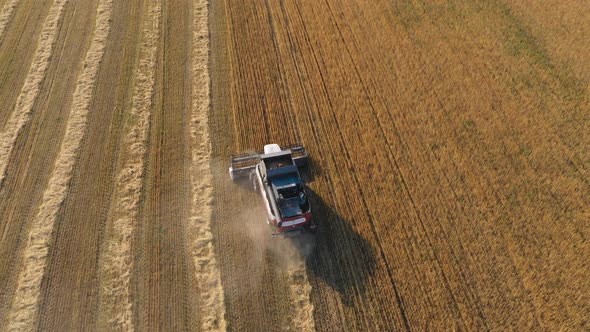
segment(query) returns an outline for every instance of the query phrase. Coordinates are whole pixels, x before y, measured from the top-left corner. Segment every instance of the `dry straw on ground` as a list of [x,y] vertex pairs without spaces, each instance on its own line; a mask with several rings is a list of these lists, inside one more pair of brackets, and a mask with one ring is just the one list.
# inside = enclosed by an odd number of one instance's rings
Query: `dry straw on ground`
[[[59,29],[59,25],[65,5],[69,0],[56,0],[49,12],[40,35],[33,62],[30,68],[23,86],[20,93],[14,110],[4,129],[0,134],[0,187],[6,175],[7,166],[18,136],[21,130],[30,119],[34,104],[39,92],[49,64]],[[4,19],[7,14],[4,10],[0,19],[0,39],[2,36]],[[15,1],[5,4],[5,9],[12,4],[16,6]]]
[[0,13],[0,41],[2,40],[7,27],[10,22],[11,21],[15,10],[20,1],[21,0],[9,0],[3,7]]
[[102,0],[98,5],[95,28],[90,46],[79,75],[65,134],[47,189],[44,193],[41,205],[37,214],[32,223],[28,240],[24,249],[20,274],[18,280],[18,285],[9,314],[9,330],[33,330],[36,325],[41,281],[44,273],[53,227],[57,218],[59,209],[65,198],[77,157],[77,153],[86,128],[86,121],[100,65],[105,49],[110,29],[110,20],[112,12],[113,0]]
[[202,317],[202,329],[207,330],[226,330],[224,295],[217,261],[213,245],[213,237],[211,231],[212,177],[210,168],[211,162],[211,148],[208,124],[208,114],[210,102],[209,95],[210,86],[208,68],[209,41],[208,26],[208,0],[201,0],[194,3],[193,22],[193,61],[192,65],[193,73],[193,108],[191,122],[192,157],[191,178],[192,199],[191,218],[189,222],[189,233],[191,253],[194,261],[197,282],[199,286]]
[[314,308],[310,298],[312,288],[309,283],[304,258],[301,258],[301,260],[292,266],[288,272],[289,276],[289,287],[293,303],[292,304],[292,308],[294,309],[293,322],[293,326],[296,331],[315,331],[315,324],[313,315],[314,311]]
[[151,1],[149,12],[144,22],[143,33],[131,109],[128,116],[123,144],[124,148],[122,160],[115,187],[111,209],[107,225],[106,242],[101,263],[101,308],[100,312],[102,319],[108,321],[107,329],[133,330],[131,288],[130,282],[133,268],[133,262],[131,250],[132,234],[138,220],[138,211],[145,165],[146,144],[149,130],[154,89],[157,47],[162,11],[160,0]]

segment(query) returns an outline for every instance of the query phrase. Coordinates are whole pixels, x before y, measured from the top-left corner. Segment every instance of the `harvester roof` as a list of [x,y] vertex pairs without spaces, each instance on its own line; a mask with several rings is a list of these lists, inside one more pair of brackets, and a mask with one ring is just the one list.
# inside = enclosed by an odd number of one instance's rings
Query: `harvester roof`
[[293,165],[289,165],[287,166],[283,166],[283,167],[267,169],[267,175],[268,179],[272,181],[274,179],[287,176],[292,176],[296,178],[298,175],[298,171],[297,166]]

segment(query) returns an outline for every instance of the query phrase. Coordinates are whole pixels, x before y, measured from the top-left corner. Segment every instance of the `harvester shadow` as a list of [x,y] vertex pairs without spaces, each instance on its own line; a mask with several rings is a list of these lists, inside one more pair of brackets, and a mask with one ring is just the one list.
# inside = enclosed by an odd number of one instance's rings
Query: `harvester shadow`
[[297,237],[290,239],[299,250],[301,255],[305,256],[306,266],[310,279],[317,278],[339,293],[343,304],[353,306],[355,297],[365,297],[366,281],[373,275],[376,265],[375,252],[370,243],[353,229],[351,224],[325,203],[323,199],[308,187],[307,193],[312,205],[314,219],[317,224],[316,233],[311,237],[314,244],[310,245],[310,236]]
[[309,156],[307,165],[301,168],[300,169],[300,173],[305,183],[309,183],[313,181],[316,177],[321,176],[322,172],[322,171],[321,167],[318,161],[313,158],[314,157]]

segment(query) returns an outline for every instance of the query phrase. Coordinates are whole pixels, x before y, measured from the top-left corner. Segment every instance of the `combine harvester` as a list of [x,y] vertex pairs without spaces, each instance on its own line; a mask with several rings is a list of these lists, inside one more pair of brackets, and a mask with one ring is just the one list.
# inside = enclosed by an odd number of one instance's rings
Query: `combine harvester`
[[287,235],[300,233],[304,231],[314,232],[316,226],[312,219],[311,212],[311,206],[305,191],[305,186],[298,169],[307,165],[308,161],[308,155],[302,145],[294,145],[283,149],[277,144],[268,144],[264,146],[264,151],[259,153],[248,153],[232,156],[229,171],[230,177],[234,181],[248,177],[255,191],[260,194],[265,205],[267,217],[267,223],[277,228],[279,234]]

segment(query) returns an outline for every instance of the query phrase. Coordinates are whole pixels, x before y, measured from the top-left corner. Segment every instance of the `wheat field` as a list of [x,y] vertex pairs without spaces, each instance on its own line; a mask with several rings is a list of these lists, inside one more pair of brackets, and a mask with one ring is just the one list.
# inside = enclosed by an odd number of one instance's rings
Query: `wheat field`
[[[305,259],[316,330],[583,330],[589,327],[590,262],[589,249],[590,194],[589,173],[590,119],[588,37],[590,6],[583,1],[547,2],[515,1],[325,1],[265,1],[238,3],[227,1],[212,4],[212,60],[213,86],[212,131],[227,132],[227,137],[212,138],[214,158],[222,164],[232,153],[259,148],[266,143],[303,143],[310,152],[314,216],[320,225],[314,249]],[[282,285],[291,281],[272,249],[262,253],[262,286],[244,292],[239,285],[253,283],[251,275],[235,273],[251,268],[241,252],[257,250],[254,241],[237,240],[239,218],[232,222],[232,202],[249,199],[223,185],[226,175],[223,169],[217,172],[215,212],[220,257],[227,304],[228,325],[237,330],[279,329],[292,324],[293,309],[267,294],[289,294]]]
[[[376,331],[413,330],[590,330],[590,109],[590,5],[584,0],[403,1],[329,0],[316,1],[142,0],[0,0],[0,330]],[[227,169],[231,154],[259,150],[267,143],[303,143],[311,157],[310,166],[303,171],[318,232],[290,239],[272,236],[260,201],[250,189],[230,182]]]

